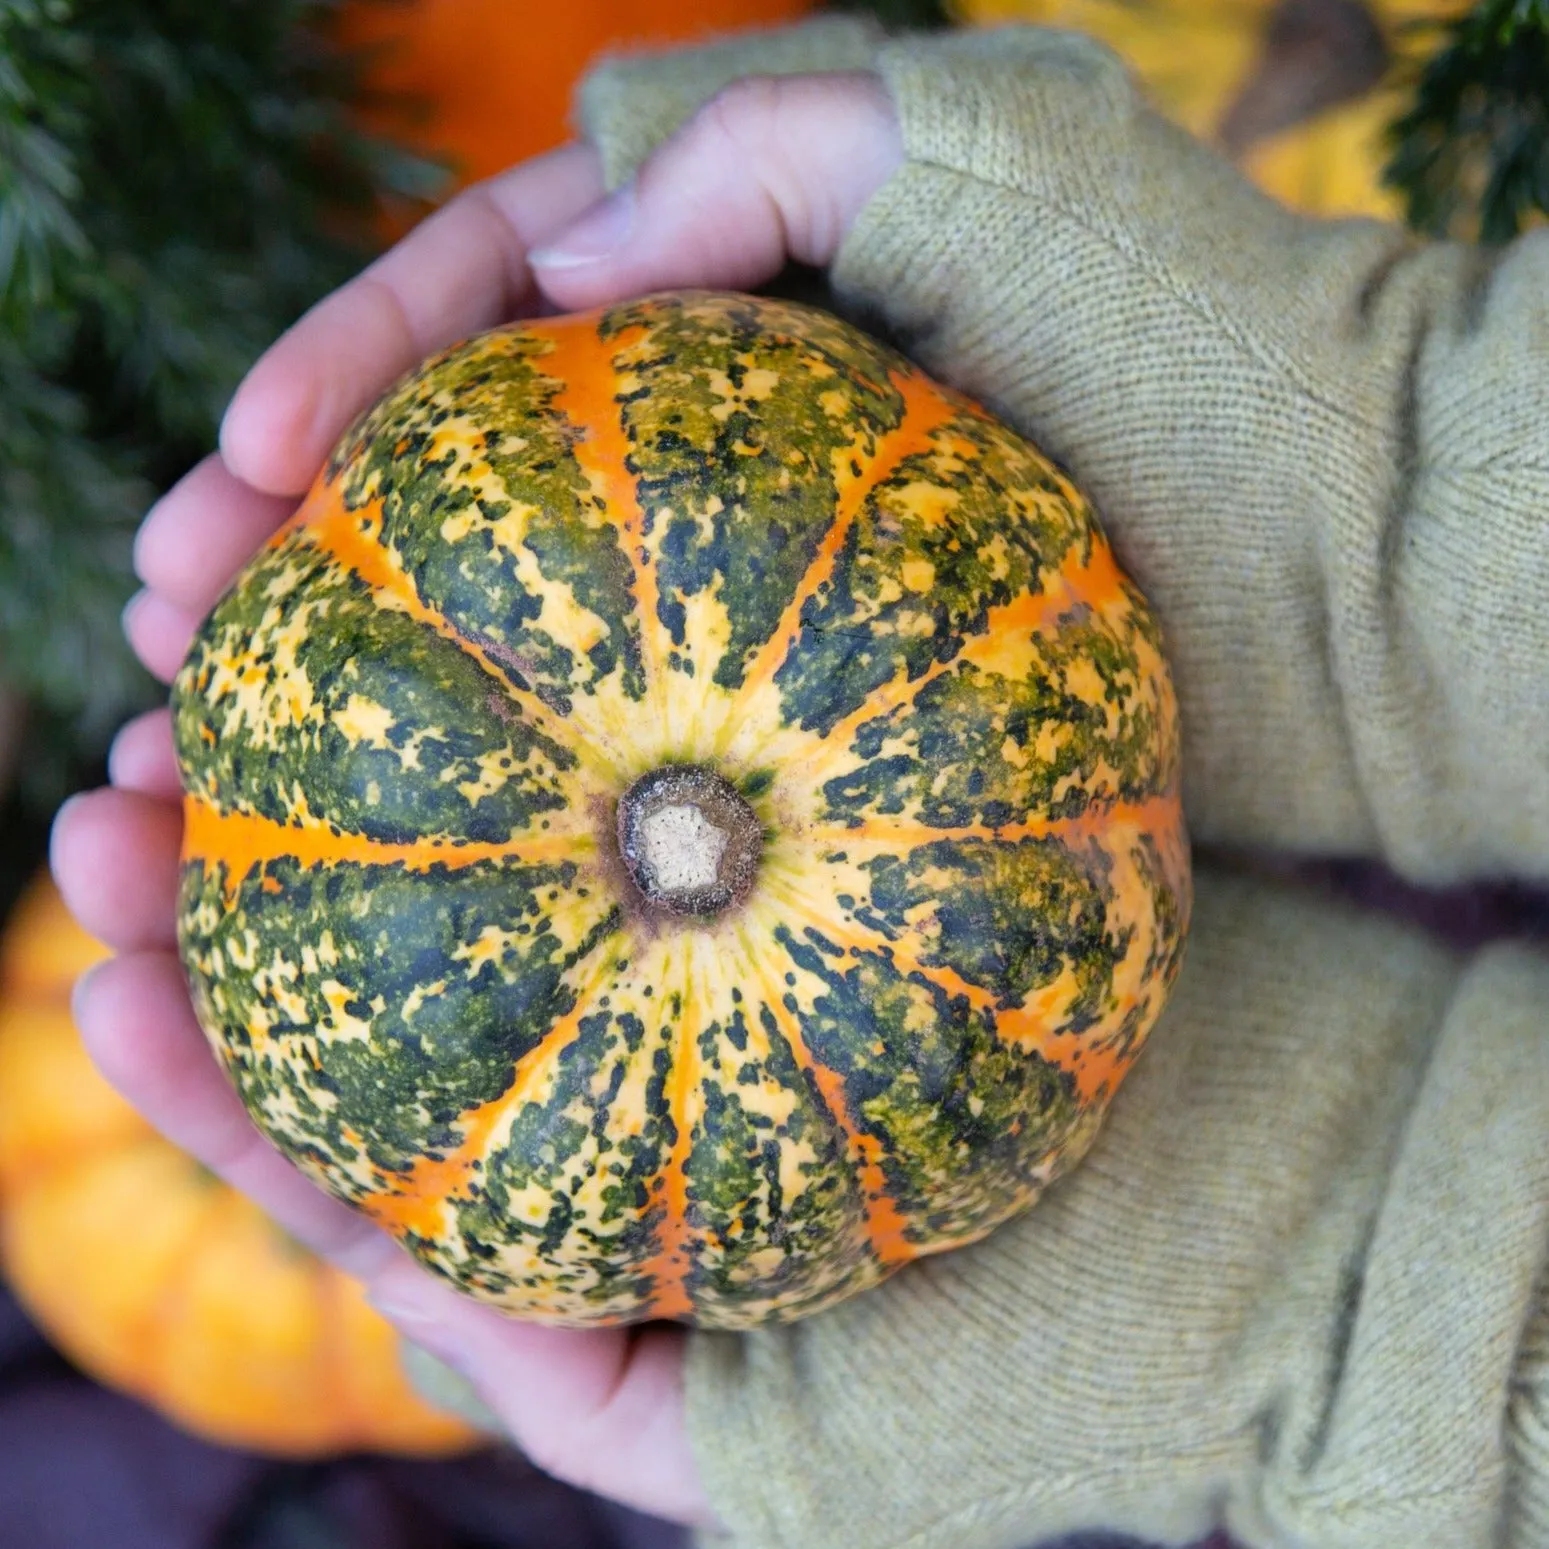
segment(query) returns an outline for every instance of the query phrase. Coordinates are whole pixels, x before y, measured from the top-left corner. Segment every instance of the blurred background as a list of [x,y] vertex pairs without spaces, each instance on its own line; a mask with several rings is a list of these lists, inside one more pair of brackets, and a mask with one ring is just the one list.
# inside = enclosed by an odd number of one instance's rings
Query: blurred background
[[[458,188],[563,141],[573,82],[598,53],[787,22],[822,7],[808,0],[322,0],[0,0],[0,1277],[0,1544],[57,1549],[539,1549],[667,1549],[678,1532],[553,1483],[418,1398],[401,1374],[392,1335],[347,1284],[143,1125],[91,1070],[69,1021],[69,985],[100,950],[74,928],[40,874],[52,812],[70,792],[99,783],[113,730],[163,695],[130,658],[119,631],[134,530],[149,503],[212,446],[221,410],[247,365],[288,322]],[[1163,110],[1234,158],[1269,194],[1309,211],[1402,220],[1427,233],[1504,240],[1549,208],[1549,0],[855,0],[890,24],[931,27],[1043,22],[1089,30],[1123,53]],[[1327,885],[1406,910],[1460,942],[1548,923],[1542,903],[1501,891],[1422,896],[1368,870],[1324,866]]]

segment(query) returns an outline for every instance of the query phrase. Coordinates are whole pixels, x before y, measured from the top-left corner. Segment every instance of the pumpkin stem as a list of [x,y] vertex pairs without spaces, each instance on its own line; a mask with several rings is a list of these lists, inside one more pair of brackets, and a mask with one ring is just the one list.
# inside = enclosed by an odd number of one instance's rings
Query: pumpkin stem
[[620,855],[633,882],[648,904],[679,916],[713,916],[743,902],[752,886],[763,842],[762,826],[750,805],[727,779],[703,765],[667,765],[652,771],[633,783],[619,801],[616,822]]

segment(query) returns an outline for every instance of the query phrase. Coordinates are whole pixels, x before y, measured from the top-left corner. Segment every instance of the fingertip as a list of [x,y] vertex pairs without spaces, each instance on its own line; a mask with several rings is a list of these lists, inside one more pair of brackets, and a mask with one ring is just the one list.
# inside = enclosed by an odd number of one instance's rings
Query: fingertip
[[[71,1018],[84,1043],[86,1039],[83,1029],[89,1022],[94,1025],[92,984],[114,960],[110,958],[90,964],[73,981],[70,998]],[[96,1065],[96,1059],[88,1043],[87,1051]]]
[[297,497],[306,490],[324,454],[316,450],[313,429],[318,417],[315,388],[308,372],[294,359],[293,331],[284,334],[254,366],[235,391],[221,422],[218,439],[219,457],[229,473],[253,489],[270,496]]
[[142,589],[126,604],[122,617],[123,631],[136,656],[150,673],[164,683],[170,683],[176,676],[187,654],[200,623],[200,618],[154,591]]
[[630,185],[588,210],[528,256],[542,294],[559,306],[574,309],[600,305],[668,285],[749,288],[774,276],[788,257],[819,267],[831,264],[862,207],[902,161],[902,144],[890,99],[875,75],[747,76],[723,89],[648,157]]
[[181,814],[175,804],[135,792],[100,789],[77,795],[58,809],[50,835],[50,865],[62,898],[84,930],[117,951],[171,946],[175,936],[175,914],[181,835]]
[[175,801],[182,793],[175,752],[170,709],[164,707],[146,713],[126,723],[114,737],[108,756],[109,781],[115,788]]
[[138,1017],[146,1003],[148,979],[153,1006],[159,998],[155,993],[162,952],[123,953],[93,965],[73,986],[72,1014],[83,1043],[99,1073],[123,1096],[126,1075],[143,1062],[132,1047]]
[[383,258],[315,306],[269,348],[237,390],[222,422],[219,445],[223,463],[238,479],[264,494],[292,498],[304,495],[353,421],[438,343],[416,340],[399,290],[380,277],[389,259]]
[[235,476],[219,453],[211,453],[187,472],[148,512],[135,538],[134,569],[146,587],[184,610],[202,617],[233,577],[294,510],[294,501],[260,492]]
[[527,263],[538,275],[550,275],[604,261],[621,252],[630,238],[637,220],[638,200],[635,182],[631,181],[618,188],[585,211],[550,243],[533,248],[527,255]]
[[61,803],[54,813],[50,828],[48,848],[48,863],[51,874],[68,907],[70,903],[67,878],[60,873],[67,871],[74,842],[74,832],[81,819],[83,807],[92,793],[78,791]]

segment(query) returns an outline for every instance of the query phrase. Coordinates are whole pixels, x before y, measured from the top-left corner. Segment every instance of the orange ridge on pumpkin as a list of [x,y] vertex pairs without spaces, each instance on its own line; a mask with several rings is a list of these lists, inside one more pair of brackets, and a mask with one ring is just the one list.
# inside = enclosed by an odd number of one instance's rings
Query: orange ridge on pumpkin
[[876,1137],[864,1133],[850,1114],[841,1075],[816,1059],[806,1043],[798,1021],[763,968],[757,970],[764,994],[764,1003],[769,1007],[798,1067],[811,1078],[825,1109],[845,1140],[848,1152],[858,1162],[868,1240],[878,1260],[885,1265],[897,1265],[920,1255],[922,1249],[908,1238],[909,1223],[889,1191],[880,1158],[882,1147]]
[[531,727],[576,757],[584,765],[611,771],[603,757],[575,732],[574,726],[545,703],[533,689],[520,687],[487,645],[458,630],[447,618],[425,603],[394,552],[382,542],[382,502],[377,498],[353,510],[345,506],[341,484],[315,485],[297,515],[296,524],[310,543],[379,594],[392,599],[410,618],[429,627],[474,660],[515,704]]
[[[1061,1025],[1064,991],[1058,982],[1035,991],[1018,1007],[1003,1013],[995,1030],[1002,1041],[1038,1054],[1073,1077],[1083,1105],[1113,1092],[1138,1057],[1144,1036],[1122,1049],[1114,1042],[1133,1003],[1122,996],[1101,1022],[1076,1032]],[[1190,895],[1186,874],[1179,873],[1180,864],[1186,868],[1187,849],[1179,794],[1175,789],[1133,806],[1128,823],[1091,838],[1123,869],[1115,900],[1132,900],[1143,884],[1137,874],[1134,856],[1137,845],[1147,838],[1155,843],[1165,883],[1181,906],[1180,931],[1186,933]],[[1116,980],[1135,954],[1149,954],[1157,944],[1156,936],[1137,932],[1114,971]]]
[[867,820],[856,826],[817,825],[803,835],[812,843],[836,850],[873,846],[898,853],[939,841],[980,841],[990,843],[1014,843],[1026,839],[1056,838],[1079,841],[1103,838],[1115,823],[1132,823],[1137,829],[1149,832],[1154,825],[1170,823],[1177,806],[1176,793],[1164,792],[1141,798],[1096,798],[1080,813],[1062,817],[1036,818],[999,826],[976,824],[945,826],[894,822],[885,817]]
[[[820,907],[803,898],[796,886],[771,882],[772,889],[783,893],[786,904],[822,935],[855,956],[866,950],[889,958],[896,969],[907,976],[917,975],[949,995],[965,995],[973,1005],[993,1012],[996,1038],[1042,1058],[1073,1076],[1084,1102],[1105,1086],[1111,1091],[1138,1054],[1138,1046],[1123,1057],[1103,1045],[1101,1036],[1090,1027],[1077,1033],[1052,1024],[1064,992],[1058,983],[1034,991],[1017,1007],[1001,1007],[992,993],[965,980],[946,965],[928,965],[886,937],[856,924],[837,929]],[[1079,838],[1110,853],[1128,838],[1181,836],[1181,811],[1175,791],[1134,802],[1116,804],[1128,820],[1123,828],[1112,828],[1109,812],[1051,824],[1063,837]]]
[[697,1084],[698,1068],[697,1042],[702,1020],[693,980],[693,954],[686,951],[684,984],[674,1055],[665,1095],[674,1127],[674,1142],[660,1177],[660,1204],[663,1214],[657,1237],[660,1253],[653,1267],[653,1284],[649,1316],[677,1320],[691,1316],[695,1308],[686,1283],[691,1265],[687,1164],[692,1147],[693,1126],[688,1112],[690,1095]]
[[994,1011],[999,1001],[992,992],[970,982],[946,965],[928,965],[902,947],[898,942],[853,921],[845,925],[838,924],[824,904],[814,904],[803,897],[799,888],[788,882],[771,882],[770,891],[821,936],[854,956],[871,953],[884,958],[904,977],[919,976],[950,997],[964,997],[977,1008]]
[[618,354],[645,331],[644,325],[633,325],[608,340],[601,339],[599,324],[607,309],[598,309],[571,317],[525,322],[524,331],[553,340],[555,353],[544,362],[562,384],[551,406],[565,417],[577,437],[570,451],[596,497],[604,502],[605,515],[622,529],[622,546],[631,567],[636,608],[639,616],[642,669],[648,693],[664,669],[669,648],[662,639],[663,626],[658,615],[659,588],[646,541],[645,520],[635,476],[627,465],[631,447],[618,398],[620,372],[616,363]]
[[[1001,1041],[1023,1052],[1036,1054],[1069,1076],[1074,1082],[1080,1104],[1086,1108],[1103,1090],[1112,1093],[1139,1053],[1139,1044],[1123,1055],[1116,1048],[1094,1037],[1092,1027],[1080,1033],[1062,1028],[1051,1029],[1037,993],[1028,1002],[1005,1013],[997,1020],[996,1032]],[[1056,990],[1058,986],[1049,986],[1045,993]]]
[[438,1156],[419,1156],[405,1173],[391,1175],[390,1189],[363,1197],[359,1207],[379,1225],[401,1239],[412,1234],[431,1240],[446,1235],[443,1213],[460,1188],[487,1157],[490,1139],[504,1118],[524,1103],[536,1073],[579,1036],[581,1019],[588,1011],[612,959],[605,953],[590,978],[577,989],[575,1002],[532,1049],[515,1061],[511,1084],[497,1097],[462,1114],[463,1137],[454,1148]]
[[[947,399],[933,383],[918,374],[894,374],[894,382],[904,400],[904,412],[898,425],[878,438],[866,466],[847,481],[842,478],[834,518],[775,627],[744,672],[743,681],[727,713],[722,741],[739,724],[746,702],[776,673],[801,635],[803,607],[831,577],[849,533],[871,494],[910,456],[932,449],[931,435],[962,412],[962,406]],[[854,446],[834,454],[834,461],[842,468],[855,458]]]
[[207,873],[217,862],[227,867],[225,890],[228,907],[234,900],[241,881],[257,870],[283,858],[308,868],[344,863],[403,867],[414,872],[440,866],[454,870],[496,859],[533,864],[584,857],[596,843],[588,831],[543,833],[500,842],[483,842],[424,839],[398,843],[373,840],[319,823],[299,827],[254,814],[221,811],[197,795],[186,794],[183,802],[184,828],[182,858],[185,863],[203,863]]
[[965,664],[972,664],[1001,647],[1006,631],[1025,631],[1029,636],[1057,634],[1060,621],[1080,605],[1099,608],[1122,595],[1122,577],[1105,544],[1098,543],[1089,559],[1082,557],[1074,544],[1048,586],[1038,593],[1024,593],[1010,602],[986,610],[984,630],[968,638],[960,650],[946,660],[938,660],[914,678],[905,669],[870,693],[863,704],[836,723],[825,736],[817,740],[811,754],[792,762],[787,773],[808,772],[813,779],[849,752],[851,741],[860,727],[912,701],[931,681]]

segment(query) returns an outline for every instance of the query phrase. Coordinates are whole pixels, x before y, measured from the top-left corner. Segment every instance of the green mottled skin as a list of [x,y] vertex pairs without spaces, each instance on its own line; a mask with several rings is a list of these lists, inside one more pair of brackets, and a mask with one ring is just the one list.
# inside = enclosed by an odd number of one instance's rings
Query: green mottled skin
[[[266,892],[255,875],[243,881],[230,904],[222,899],[226,876],[192,866],[185,871],[181,915],[194,931],[187,958],[208,1013],[226,1030],[227,1064],[250,1108],[296,1105],[297,1116],[271,1121],[285,1148],[297,1157],[351,1153],[341,1128],[349,1123],[364,1139],[360,1149],[378,1169],[404,1169],[425,1149],[452,1144],[459,1115],[507,1090],[513,1066],[575,1002],[564,978],[567,968],[617,929],[617,906],[577,898],[577,868],[571,862],[524,869],[488,864],[441,875],[413,876],[388,866],[304,869],[282,859],[267,869],[280,891]],[[370,1037],[327,1036],[321,1030],[340,1020],[327,995],[331,986],[346,1016],[370,1026]],[[475,961],[466,952],[491,928],[502,932],[501,949]],[[446,988],[416,1006],[410,998],[415,987],[445,979]],[[335,1099],[324,1109],[313,1101],[320,1091]]]
[[[1028,812],[1077,817],[1102,790],[1098,777],[1102,764],[1120,772],[1105,792],[1138,801],[1158,790],[1159,773],[1155,751],[1162,736],[1155,707],[1135,699],[1132,686],[1142,673],[1134,641],[1104,621],[1077,615],[1042,649],[1043,667],[1037,675],[1015,681],[967,663],[925,685],[909,704],[863,724],[854,742],[865,763],[825,785],[825,815],[842,822],[916,809],[932,826],[1011,824]],[[1062,670],[1074,659],[1093,665],[1103,680],[1104,705],[1087,704],[1065,686]],[[1051,757],[1029,757],[1028,750],[1040,727],[1052,721],[1081,730]],[[1131,615],[1122,622],[1126,631],[1160,649],[1147,614]],[[1109,704],[1118,709],[1117,726],[1110,732],[1104,713]]]
[[[380,495],[383,503],[382,543],[399,558],[426,604],[468,634],[503,646],[520,658],[524,675],[559,708],[613,676],[633,700],[643,692],[628,559],[571,455],[576,432],[551,411],[557,385],[541,373],[541,345],[519,333],[506,333],[494,343],[475,341],[442,355],[432,373],[412,378],[361,419],[335,452],[328,474],[341,480],[346,501],[353,506]],[[601,626],[600,638],[583,652],[544,629],[543,584],[562,585]],[[521,543],[531,555],[540,584],[519,574],[512,552],[495,541],[493,525],[514,514],[521,523]],[[461,427],[467,432],[467,443],[437,445],[437,435]],[[467,536],[449,541],[446,524],[457,517],[470,522]],[[478,465],[498,490],[461,483]]]
[[835,459],[870,457],[880,435],[898,425],[903,407],[889,376],[890,353],[848,330],[829,326],[773,331],[767,310],[756,305],[699,307],[658,318],[648,306],[617,308],[602,331],[604,339],[622,336],[643,316],[652,321],[644,341],[620,352],[620,363],[650,384],[622,394],[621,408],[648,530],[659,529],[659,617],[672,636],[672,669],[691,673],[696,654],[686,632],[684,600],[711,589],[722,599],[731,625],[730,640],[709,669],[717,686],[737,688],[749,652],[767,640],[833,519],[836,498]]
[[[974,449],[972,462],[943,448],[914,455],[873,492],[846,545],[833,582],[803,615],[802,647],[787,659],[778,676],[789,718],[824,735],[839,718],[855,711],[903,665],[913,677],[933,662],[949,660],[965,637],[985,633],[990,609],[1042,588],[1049,559],[1090,542],[1091,512],[1059,497],[1049,465],[996,427],[966,412],[954,417],[945,429],[953,439],[968,441]],[[928,592],[896,595],[901,565],[923,559],[934,571]],[[907,497],[922,487],[932,490],[932,503],[950,508],[952,522],[932,527]],[[931,622],[928,632],[918,627],[922,616]]]
[[[259,1125],[311,1176],[394,1231],[431,1269],[510,1311],[577,1326],[665,1315],[728,1328],[803,1315],[873,1284],[909,1258],[971,1240],[1022,1208],[1082,1152],[1175,977],[1188,910],[1186,849],[1178,816],[1176,713],[1154,621],[1112,564],[1090,507],[1034,449],[843,323],[792,304],[688,293],[499,331],[446,352],[400,385],[348,433],[297,519],[243,574],[203,626],[175,688],[175,736],[189,802],[179,933],[200,1019]],[[650,769],[690,762],[716,768],[750,803],[767,837],[748,899],[716,917],[663,916],[628,881],[613,838],[618,797]]]
[[[477,840],[497,840],[568,804],[567,781],[575,756],[491,702],[489,677],[467,653],[407,617],[378,607],[366,586],[293,533],[258,557],[240,590],[227,596],[205,627],[175,712],[178,745],[198,755],[184,760],[190,788],[214,801],[286,822],[295,817],[301,792],[308,808],[349,831],[391,843],[434,834]],[[459,785],[475,778],[482,758],[511,773],[503,788],[473,805],[459,793]],[[347,706],[362,698],[386,712],[380,737],[351,735]],[[289,709],[302,680],[308,708],[299,716]],[[201,745],[202,727],[214,740]]]

